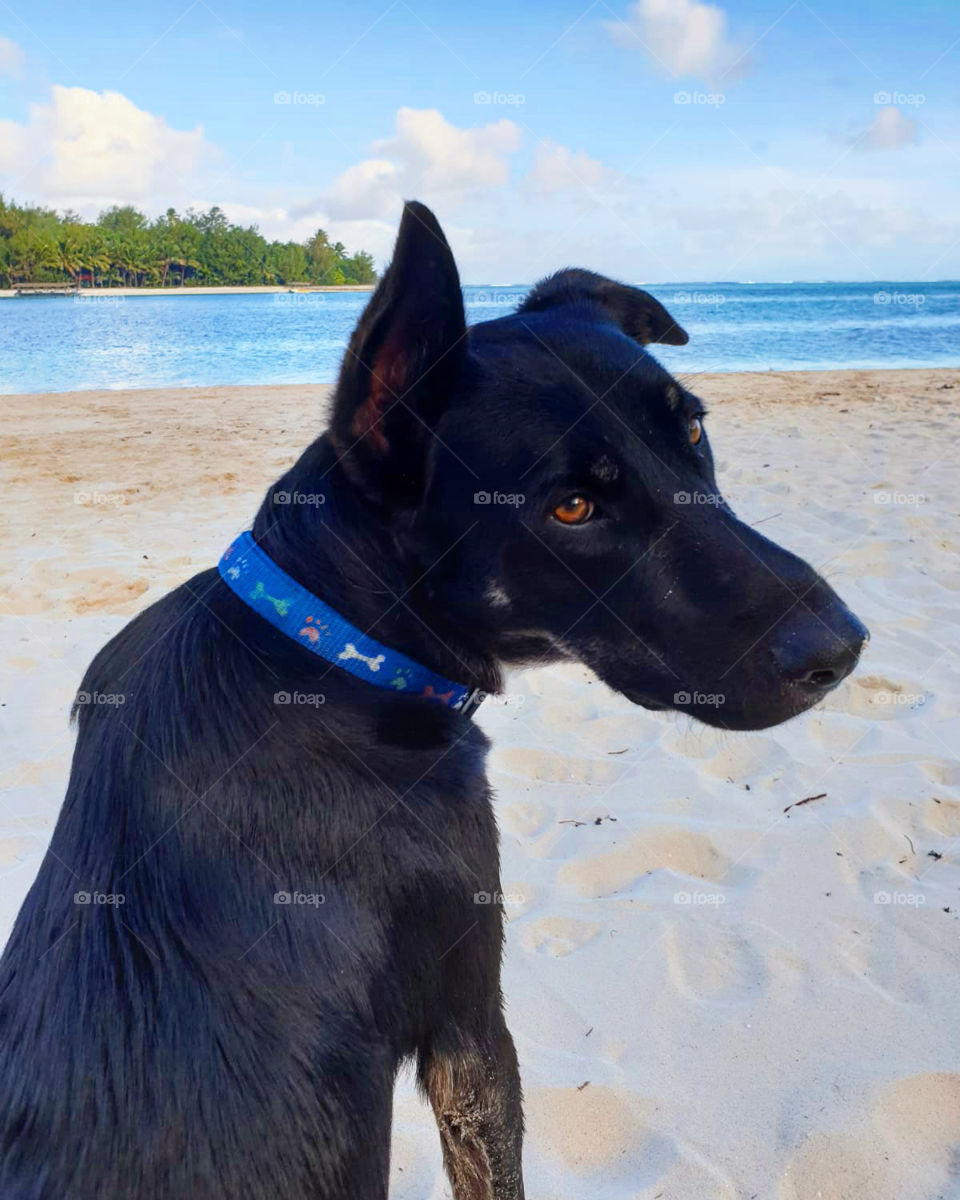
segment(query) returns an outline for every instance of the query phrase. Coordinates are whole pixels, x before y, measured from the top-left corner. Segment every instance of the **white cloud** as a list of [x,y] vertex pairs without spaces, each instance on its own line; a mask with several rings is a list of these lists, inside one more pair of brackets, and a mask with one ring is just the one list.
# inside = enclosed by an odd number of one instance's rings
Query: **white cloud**
[[170,198],[214,150],[204,139],[202,127],[185,132],[170,128],[164,119],[141,109],[119,92],[96,92],[81,87],[53,86],[49,103],[32,106],[28,123],[0,122],[0,170],[22,177],[11,181],[14,188],[40,194],[45,202],[86,208],[119,202],[143,202]]
[[0,178],[3,174],[18,171],[25,158],[27,142],[26,135],[26,128],[10,120],[0,119]]
[[19,78],[22,73],[24,55],[20,46],[11,40],[0,36],[0,77],[5,75]]
[[534,166],[526,178],[527,185],[536,192],[545,195],[585,188],[589,190],[609,186],[616,174],[604,166],[600,160],[591,157],[582,151],[573,151],[566,147],[546,139],[537,145]]
[[348,219],[352,216],[387,218],[396,213],[403,190],[402,173],[398,164],[388,159],[369,159],[354,165],[339,175],[323,198],[323,207],[328,213]]
[[884,149],[897,148],[916,143],[918,139],[918,127],[916,121],[906,116],[895,105],[882,108],[866,131],[856,140],[860,149]]
[[725,11],[717,6],[692,0],[634,0],[624,20],[603,22],[614,41],[627,48],[643,50],[674,76],[692,76],[712,82],[725,73],[743,65],[743,54],[740,48],[727,38],[727,17]]
[[504,186],[509,176],[509,156],[521,147],[522,131],[514,122],[505,119],[474,129],[461,129],[451,124],[435,109],[420,110],[404,107],[397,112],[395,136],[376,142],[372,148],[376,157],[362,161],[341,174],[315,205],[335,219],[395,218],[404,197],[423,195],[458,203],[482,189]]

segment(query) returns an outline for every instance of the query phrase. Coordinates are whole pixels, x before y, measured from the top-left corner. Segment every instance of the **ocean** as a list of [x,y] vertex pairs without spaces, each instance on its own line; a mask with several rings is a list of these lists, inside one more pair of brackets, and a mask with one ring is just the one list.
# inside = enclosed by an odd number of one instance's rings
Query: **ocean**
[[[207,295],[120,297],[106,291],[83,296],[0,299],[0,393],[22,393],[87,389],[327,383],[334,381],[345,345],[368,296],[362,293]],[[799,283],[761,284],[692,282],[646,286],[691,334],[687,347],[651,347],[652,352],[674,372],[960,366],[960,282]],[[529,285],[466,286],[467,319],[472,323],[506,315],[521,301]]]

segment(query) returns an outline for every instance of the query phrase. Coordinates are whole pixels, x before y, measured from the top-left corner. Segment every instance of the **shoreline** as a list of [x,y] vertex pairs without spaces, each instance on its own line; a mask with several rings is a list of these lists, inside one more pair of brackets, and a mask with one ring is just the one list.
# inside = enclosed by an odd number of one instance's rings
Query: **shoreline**
[[[282,293],[298,294],[352,292],[372,292],[376,284],[345,284],[341,285],[312,285],[302,288],[294,288],[288,285],[221,285],[178,287],[120,287],[84,288],[61,294],[68,299],[82,298],[156,296],[273,294]],[[16,289],[0,289],[0,299],[27,299],[44,298],[43,296],[19,295]]]
[[[781,383],[786,385],[805,382],[814,387],[819,383],[828,384],[833,376],[838,385],[856,384],[879,387],[895,383],[898,376],[905,383],[925,384],[934,382],[947,391],[955,386],[960,400],[960,363],[954,366],[881,367],[877,368],[849,367],[774,369],[751,371],[722,371],[678,373],[678,377],[696,390],[699,383],[708,384],[715,398],[734,399],[735,389],[727,396],[727,386],[746,379],[751,385]],[[214,384],[148,384],[141,387],[95,388],[10,392],[0,392],[0,402],[9,402],[28,397],[34,403],[41,398],[65,398],[74,396],[89,399],[100,397],[117,399],[151,394],[174,397],[196,395],[262,393],[330,392],[335,385],[335,379],[285,383]]]

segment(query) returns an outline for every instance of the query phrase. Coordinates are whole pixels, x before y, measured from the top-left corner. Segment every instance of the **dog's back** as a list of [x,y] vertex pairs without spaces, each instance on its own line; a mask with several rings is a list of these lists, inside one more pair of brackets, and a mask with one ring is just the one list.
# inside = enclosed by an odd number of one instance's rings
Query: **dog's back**
[[[391,1088],[398,1061],[421,1046],[440,995],[437,959],[462,934],[464,897],[496,881],[468,876],[437,838],[495,864],[495,840],[478,764],[485,744],[475,727],[428,780],[415,751],[378,744],[369,717],[353,713],[344,695],[324,710],[274,700],[317,685],[274,632],[247,614],[210,571],[137,616],[95,659],[80,689],[88,697],[124,696],[122,705],[87,703],[79,708],[79,735],[67,797],[48,854],[18,919],[0,968],[1,1196],[28,1198],[231,1195],[337,1197],[377,1195],[385,1188]],[[275,674],[262,671],[263,654],[271,654]]]

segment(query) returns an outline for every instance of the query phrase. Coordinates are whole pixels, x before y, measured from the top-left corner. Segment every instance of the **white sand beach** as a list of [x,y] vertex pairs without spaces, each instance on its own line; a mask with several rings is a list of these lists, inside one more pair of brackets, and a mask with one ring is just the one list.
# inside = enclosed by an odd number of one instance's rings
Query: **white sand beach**
[[[477,717],[491,737],[508,924],[504,985],[525,1088],[527,1196],[532,1200],[953,1200],[960,1197],[960,536],[957,458],[960,369],[705,375],[690,381],[712,409],[707,419],[722,486],[741,515],[819,567],[872,632],[861,668],[820,709],[766,733],[722,734],[680,717],[636,709],[577,667],[543,669],[510,679],[511,704],[486,703]],[[145,604],[215,560],[229,540],[248,525],[263,493],[321,426],[328,388],[294,386],[0,396],[3,452],[0,729],[0,936],[4,939],[38,867],[64,794],[73,739],[67,713],[85,667],[104,641]],[[448,1198],[433,1117],[405,1076],[396,1097],[391,1200]]]

